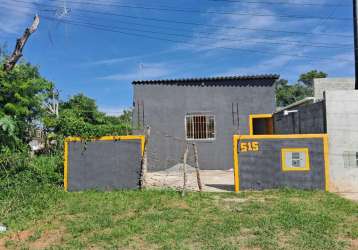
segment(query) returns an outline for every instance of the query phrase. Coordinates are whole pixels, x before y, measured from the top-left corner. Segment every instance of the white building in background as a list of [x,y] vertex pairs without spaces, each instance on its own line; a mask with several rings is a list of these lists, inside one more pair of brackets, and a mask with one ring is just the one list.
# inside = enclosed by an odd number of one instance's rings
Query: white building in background
[[317,100],[323,100],[324,98],[324,92],[326,91],[341,90],[354,90],[355,86],[355,82],[353,78],[316,78],[318,79],[314,79],[314,84],[313,82],[314,88],[314,98]]

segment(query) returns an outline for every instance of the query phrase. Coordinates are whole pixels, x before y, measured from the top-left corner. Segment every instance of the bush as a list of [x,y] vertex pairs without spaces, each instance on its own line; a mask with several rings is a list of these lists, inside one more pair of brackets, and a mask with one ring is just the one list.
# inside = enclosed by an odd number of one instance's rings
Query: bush
[[62,156],[57,155],[49,156],[43,156],[31,157],[25,152],[19,152],[13,153],[9,151],[3,151],[0,155],[0,222],[12,227],[22,226],[22,222],[31,218],[35,218],[42,213],[44,209],[54,205],[62,195],[61,188],[63,178],[62,171]]

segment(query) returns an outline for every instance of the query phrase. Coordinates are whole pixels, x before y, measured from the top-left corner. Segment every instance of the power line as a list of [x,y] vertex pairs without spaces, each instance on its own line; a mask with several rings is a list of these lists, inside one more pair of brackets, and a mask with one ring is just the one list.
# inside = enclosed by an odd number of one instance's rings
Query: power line
[[[266,43],[277,44],[283,44],[288,45],[286,44],[296,45],[304,47],[329,48],[352,48],[353,44],[348,44],[326,43],[303,43],[302,41],[292,40],[284,40],[268,39],[267,37],[259,38],[254,38],[250,37],[250,42],[259,43],[263,43],[268,44]],[[204,36],[195,36],[197,38],[204,38],[216,40],[227,41],[238,42],[247,41],[248,38],[242,39],[237,39],[223,38],[217,39],[212,37]],[[158,29],[168,29],[168,27],[164,27],[155,25],[148,25],[144,23],[140,23],[126,22],[121,21],[121,23],[147,27],[150,27]],[[164,33],[168,35],[189,37],[191,38],[194,36],[185,34],[179,33]],[[216,35],[216,33],[203,32],[199,31],[195,31],[195,35],[198,34],[209,35]],[[136,30],[139,31],[154,33],[158,33],[159,32],[144,30]],[[183,31],[192,32],[192,30],[178,29]],[[135,30],[131,28],[129,28],[124,29]],[[119,25],[115,27],[120,28]],[[84,17],[86,16],[81,16]],[[114,27],[116,26],[111,26]]]
[[[88,10],[86,9],[75,9],[76,11],[94,14],[99,15],[111,16],[127,18],[139,20],[146,20],[156,22],[173,24],[177,24],[195,26],[209,27],[216,28],[220,28],[236,30],[243,30],[256,31],[276,33],[282,33],[296,35],[315,35],[331,37],[331,36],[336,37],[344,37],[351,38],[353,35],[338,34],[330,33],[324,33],[293,31],[267,29],[265,29],[246,27],[229,26],[223,25],[208,24],[204,23],[193,22],[173,20],[156,18],[146,17],[134,16],[114,13],[108,12]],[[13,0],[14,2],[19,3],[31,4],[31,3],[18,0]],[[52,5],[42,4],[37,3],[38,6],[57,7]]]
[[[112,32],[118,33],[130,36],[143,37],[149,39],[156,40],[165,41],[190,45],[201,46],[205,46],[208,44],[194,44],[186,41],[167,38],[159,37],[138,33],[129,32],[125,32],[117,28],[109,27],[105,25],[100,25],[95,23],[81,22],[75,21],[75,22],[67,20],[53,18],[51,17],[43,16],[43,18],[50,21],[66,23],[71,25],[84,27],[97,30]],[[204,50],[210,50],[221,49],[238,51],[263,54],[285,55],[286,56],[301,58],[305,58],[317,60],[325,60],[329,61],[333,60],[332,58],[320,57],[315,57],[298,54],[291,54],[279,52],[273,52],[266,50],[246,49],[218,46],[211,48],[207,48]],[[341,61],[352,62],[351,60],[343,60]]]
[[[352,45],[342,44],[331,44],[323,45],[311,43],[303,43],[299,41],[294,41],[286,40],[279,41],[264,39],[266,40],[250,39],[249,42],[251,43],[269,45],[267,44],[280,45],[295,45],[299,47],[307,47],[324,48],[328,48],[345,49],[352,48]],[[248,42],[247,38],[243,39],[217,38],[212,37],[208,36],[197,36],[193,37],[192,35],[176,33],[160,32],[159,31],[147,30],[132,28],[128,28],[116,26],[112,26],[97,24],[104,27],[131,31],[135,31],[153,34],[157,34],[171,36],[187,38],[201,38],[218,41],[242,42]],[[85,20],[71,19],[70,21],[87,21]]]
[[[271,17],[281,18],[296,19],[325,19],[324,17],[318,16],[309,16],[289,15],[284,15],[280,14],[278,15],[272,14],[244,12],[231,12],[221,11],[223,12],[217,11],[205,11],[190,9],[183,9],[164,7],[151,7],[134,5],[116,4],[111,5],[116,6],[122,8],[136,9],[151,10],[159,11],[176,12],[187,13],[210,14],[232,15],[239,16],[248,16]],[[95,5],[99,5],[103,6],[104,5],[109,6],[110,4],[97,3],[82,1],[74,1],[72,0],[67,3],[78,4]],[[352,21],[352,18],[337,17],[333,18],[333,17],[329,20],[344,21]],[[25,1],[17,0],[12,0],[15,2],[21,2],[30,3]],[[36,5],[40,3],[32,2],[31,3]]]
[[326,7],[351,7],[351,5],[347,4],[342,5],[338,4],[319,3],[303,2],[292,2],[272,1],[261,1],[243,0],[209,0],[207,1],[216,2],[220,2],[237,3],[254,4],[258,4],[277,5],[286,5],[303,6],[307,6]]
[[[331,12],[327,15],[326,19],[320,20],[318,24],[315,27],[315,29],[318,28],[324,24],[328,19],[334,15],[339,6],[339,5],[335,7],[334,7]],[[292,57],[286,64],[285,68],[283,69],[286,69],[288,67],[292,60]]]
[[[295,45],[299,47],[307,47],[324,48],[328,48],[333,49],[331,48],[342,49],[348,49],[353,46],[349,44],[341,44],[319,43],[304,43],[300,41],[288,40],[283,40],[261,39],[254,39],[250,38],[250,43],[262,44],[267,45],[267,44],[286,45]],[[158,34],[172,36],[188,38],[194,38],[192,35],[176,33],[160,32],[151,30],[147,30],[132,28],[122,27],[116,26],[112,26],[102,25],[110,28],[115,28],[124,30],[135,31],[154,34]],[[247,42],[248,38],[244,39],[216,38],[208,36],[202,36],[204,35],[197,36],[196,34],[195,38],[203,38],[218,41],[242,42]],[[197,33],[209,35],[215,34],[216,33],[195,32]],[[142,26],[147,26],[142,24],[143,25],[136,23],[128,22],[126,23]],[[154,25],[150,25],[150,27],[158,28],[159,27]],[[88,20],[83,20],[71,20],[74,21],[86,21]]]
[[[52,21],[57,21],[68,24],[76,26],[85,27],[92,29],[106,31],[110,32],[119,33],[130,36],[142,37],[155,40],[167,41],[170,42],[186,44],[189,45],[204,46],[207,44],[195,44],[185,41],[178,40],[167,38],[157,37],[149,35],[137,33],[129,32],[125,32],[118,29],[109,28],[105,26],[93,23],[83,22],[74,21],[76,22],[65,20],[59,20],[54,18],[43,16],[43,18]],[[219,47],[209,48],[205,50],[221,49],[230,50],[234,50],[253,53],[267,54],[272,55],[272,54],[279,55],[283,55],[301,58],[305,58],[319,60],[329,60],[327,61],[333,60],[332,58],[320,57],[315,57],[297,54],[292,54],[277,52],[272,52],[265,50],[244,49],[238,48],[234,48],[218,46]],[[341,60],[343,61],[352,62],[351,60]]]
[[[205,1],[212,2],[221,2],[234,3],[253,4],[257,4],[278,5],[288,5],[301,6],[306,7],[304,6],[323,7],[328,7],[326,8],[335,7],[351,7],[351,5],[349,4],[337,4],[323,3],[303,2],[296,2],[288,1],[290,2],[278,1],[269,1],[263,0],[265,1],[249,0],[207,0]],[[111,0],[111,1],[107,3],[103,3],[103,5],[112,6],[110,5],[119,4],[123,4],[123,1],[115,1]],[[175,8],[175,6],[163,5],[158,6],[161,7]],[[51,0],[54,1],[56,0]]]

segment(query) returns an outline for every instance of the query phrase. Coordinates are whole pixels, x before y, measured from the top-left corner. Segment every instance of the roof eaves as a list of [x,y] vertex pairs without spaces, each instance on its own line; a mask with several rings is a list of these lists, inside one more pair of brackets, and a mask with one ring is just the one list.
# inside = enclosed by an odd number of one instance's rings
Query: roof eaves
[[275,80],[279,79],[280,76],[276,74],[266,74],[264,75],[253,75],[233,76],[212,77],[204,78],[187,78],[173,79],[153,80],[137,80],[132,82],[132,84],[160,84],[179,83],[198,82],[202,82],[207,81],[205,82],[212,81],[222,81],[243,80],[253,80],[257,79],[268,80]]

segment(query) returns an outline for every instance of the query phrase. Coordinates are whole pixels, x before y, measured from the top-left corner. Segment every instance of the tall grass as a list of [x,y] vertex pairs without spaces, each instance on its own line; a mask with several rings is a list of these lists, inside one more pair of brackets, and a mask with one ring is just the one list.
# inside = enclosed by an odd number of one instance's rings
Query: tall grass
[[1,171],[0,172],[0,222],[6,225],[10,228],[26,227],[26,223],[36,218],[50,207],[55,205],[58,200],[63,196],[60,186],[62,185],[62,176],[61,169],[62,157],[57,155],[49,156],[41,156],[29,157],[28,154],[19,152],[8,155],[2,155],[0,162]]

